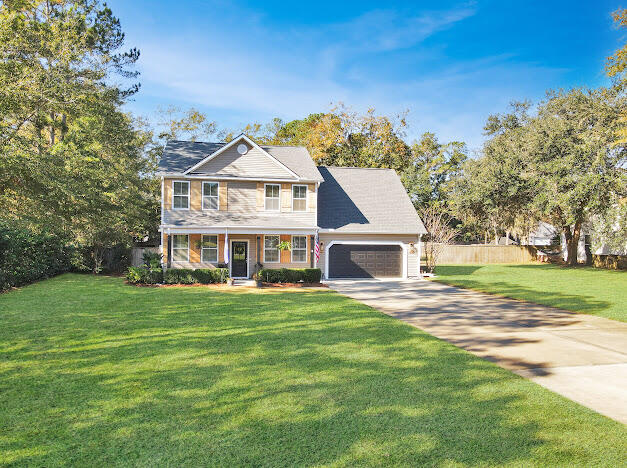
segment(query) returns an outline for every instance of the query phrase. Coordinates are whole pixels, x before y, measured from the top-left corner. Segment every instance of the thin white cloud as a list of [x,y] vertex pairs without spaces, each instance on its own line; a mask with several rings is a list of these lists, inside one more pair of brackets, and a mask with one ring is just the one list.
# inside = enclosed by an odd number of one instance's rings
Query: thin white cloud
[[[503,101],[517,96],[502,91],[510,84],[495,81],[497,77],[530,76],[546,76],[546,71],[534,65],[512,64],[507,55],[466,61],[424,72],[414,78],[392,73],[384,79],[372,70],[371,56],[377,55],[379,60],[389,53],[416,46],[432,36],[475,14],[474,5],[467,5],[450,10],[430,12],[409,16],[390,10],[380,10],[367,13],[347,22],[332,24],[311,29],[295,27],[274,32],[259,15],[240,14],[232,18],[227,17],[207,31],[188,31],[175,36],[168,35],[154,36],[139,44],[142,54],[140,65],[145,93],[165,104],[185,102],[228,114],[248,115],[246,123],[269,115],[291,119],[326,110],[332,102],[342,101],[361,110],[375,106],[379,112],[394,113],[410,108],[411,137],[416,137],[425,130],[435,131],[445,140],[467,138],[472,146],[479,146],[485,113],[501,109]],[[469,94],[468,87],[473,86],[473,93]]]

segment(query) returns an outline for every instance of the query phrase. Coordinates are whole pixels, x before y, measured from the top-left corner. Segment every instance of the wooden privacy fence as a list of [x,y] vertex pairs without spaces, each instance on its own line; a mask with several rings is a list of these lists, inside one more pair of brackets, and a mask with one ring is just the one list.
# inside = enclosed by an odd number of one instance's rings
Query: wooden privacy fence
[[537,251],[535,247],[531,246],[505,245],[444,245],[438,261],[439,264],[479,264],[502,263],[527,263],[537,260]]
[[133,247],[132,250],[131,266],[139,266],[143,265],[143,256],[144,252],[152,252],[159,253],[159,247]]

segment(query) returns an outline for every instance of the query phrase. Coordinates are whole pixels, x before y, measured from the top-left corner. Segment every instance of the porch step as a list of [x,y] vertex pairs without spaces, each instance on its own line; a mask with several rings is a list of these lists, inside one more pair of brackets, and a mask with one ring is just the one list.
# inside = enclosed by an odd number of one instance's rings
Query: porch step
[[250,279],[234,279],[233,281],[233,285],[236,286],[255,286],[255,281]]

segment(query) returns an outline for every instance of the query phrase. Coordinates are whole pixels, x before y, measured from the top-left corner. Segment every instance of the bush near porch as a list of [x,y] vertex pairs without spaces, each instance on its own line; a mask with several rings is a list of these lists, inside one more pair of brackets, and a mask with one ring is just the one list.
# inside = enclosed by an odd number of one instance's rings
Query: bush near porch
[[129,267],[126,277],[127,281],[131,284],[158,284],[162,283],[169,284],[203,284],[226,283],[229,274],[228,269],[224,268],[206,269],[168,269],[164,274],[160,268],[156,269],[148,267]]
[[270,283],[296,283],[300,282],[309,283],[319,283],[321,279],[321,270],[317,268],[294,269],[288,268],[282,268],[280,269],[263,269],[258,272],[259,277],[262,281]]

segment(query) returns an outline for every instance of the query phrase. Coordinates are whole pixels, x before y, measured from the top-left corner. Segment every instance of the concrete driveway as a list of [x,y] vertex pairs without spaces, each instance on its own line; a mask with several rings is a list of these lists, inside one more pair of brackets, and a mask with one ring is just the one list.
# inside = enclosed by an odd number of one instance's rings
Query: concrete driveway
[[611,418],[627,424],[627,324],[610,320],[497,297],[423,280],[392,281],[384,280],[332,280],[328,284],[339,292],[362,302],[497,364]]

